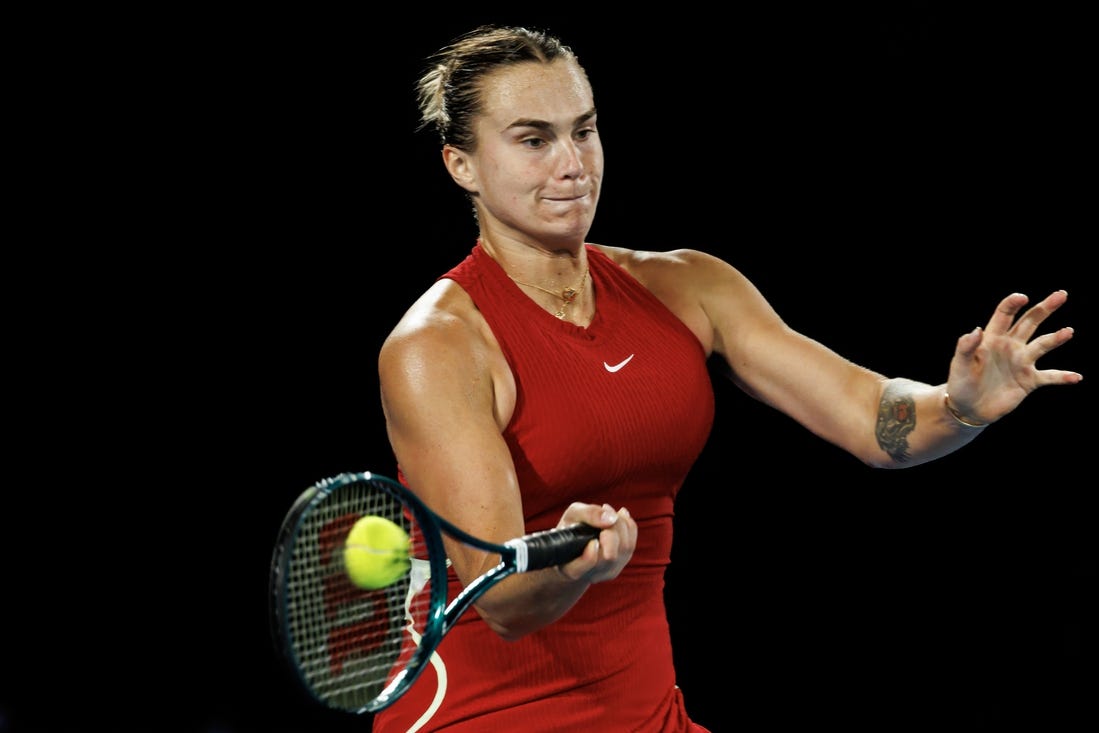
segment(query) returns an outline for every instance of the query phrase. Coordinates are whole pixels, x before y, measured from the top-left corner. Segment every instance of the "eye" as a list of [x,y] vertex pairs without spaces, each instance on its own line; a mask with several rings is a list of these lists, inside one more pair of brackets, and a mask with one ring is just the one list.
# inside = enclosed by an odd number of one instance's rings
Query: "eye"
[[522,145],[535,149],[539,149],[547,144],[542,138],[532,137],[530,138],[526,138],[520,141]]
[[583,141],[588,139],[596,134],[596,128],[582,128],[584,129],[577,130],[575,134],[576,138]]

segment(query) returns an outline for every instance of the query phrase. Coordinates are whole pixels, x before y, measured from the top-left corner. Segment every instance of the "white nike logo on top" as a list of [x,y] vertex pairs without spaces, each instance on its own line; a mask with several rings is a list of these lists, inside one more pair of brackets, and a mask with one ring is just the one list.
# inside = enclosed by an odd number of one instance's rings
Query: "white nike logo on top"
[[604,366],[608,372],[613,373],[617,372],[621,369],[633,358],[634,354],[632,354],[621,362],[616,365],[612,366],[605,362],[604,361]]

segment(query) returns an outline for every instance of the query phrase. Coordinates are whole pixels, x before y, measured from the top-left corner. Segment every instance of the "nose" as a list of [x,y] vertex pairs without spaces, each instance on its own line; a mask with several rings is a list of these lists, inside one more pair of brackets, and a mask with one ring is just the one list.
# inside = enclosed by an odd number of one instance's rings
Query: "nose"
[[583,164],[580,150],[576,144],[570,139],[563,141],[559,147],[558,156],[558,176],[564,178],[578,178],[583,172]]

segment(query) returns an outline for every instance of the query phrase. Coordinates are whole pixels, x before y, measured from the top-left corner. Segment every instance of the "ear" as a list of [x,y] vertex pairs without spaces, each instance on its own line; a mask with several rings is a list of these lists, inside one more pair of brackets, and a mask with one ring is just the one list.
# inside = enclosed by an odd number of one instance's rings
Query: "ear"
[[469,193],[477,193],[475,182],[476,178],[473,162],[468,154],[461,150],[450,145],[444,145],[442,151],[443,162],[454,181]]

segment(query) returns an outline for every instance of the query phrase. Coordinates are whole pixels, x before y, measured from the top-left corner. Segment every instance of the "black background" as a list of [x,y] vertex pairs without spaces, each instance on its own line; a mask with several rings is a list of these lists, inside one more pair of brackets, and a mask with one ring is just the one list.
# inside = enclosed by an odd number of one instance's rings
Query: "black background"
[[[1094,227],[1083,219],[1091,146],[1081,17],[1050,6],[901,2],[864,5],[772,4],[767,9],[569,8],[222,11],[29,18],[11,28],[27,45],[17,69],[20,170],[13,208],[24,223],[13,243],[7,290],[10,476],[4,507],[0,732],[101,730],[224,733],[368,730],[368,720],[327,711],[309,701],[276,656],[267,627],[267,575],[277,527],[296,495],[316,479],[350,469],[394,473],[377,394],[376,355],[382,339],[414,298],[469,251],[476,234],[467,203],[442,170],[434,137],[417,128],[413,87],[424,57],[458,33],[486,20],[548,28],[574,47],[594,84],[606,161],[605,187],[591,241],[644,249],[699,248],[724,256],[754,281],[791,325],[881,373],[942,382],[957,336],[985,322],[1003,295],[1068,289],[1071,300],[1041,330],[1073,324],[1079,337],[1038,364],[1090,374]],[[1088,385],[1042,390],[960,453],[909,471],[873,471],[718,380],[715,432],[680,496],[667,597],[680,682],[693,717],[712,730],[1082,730],[1095,716],[1095,514],[1090,508],[1093,399]]]

